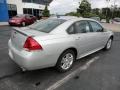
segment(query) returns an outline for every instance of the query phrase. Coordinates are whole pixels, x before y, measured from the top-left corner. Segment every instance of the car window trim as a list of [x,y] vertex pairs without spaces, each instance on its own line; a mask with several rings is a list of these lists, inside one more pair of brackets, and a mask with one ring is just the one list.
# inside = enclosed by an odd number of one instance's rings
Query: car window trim
[[[90,28],[88,21],[89,20],[81,20],[74,23],[74,24],[78,22],[82,22],[83,21],[87,22],[87,23],[89,27]],[[86,34],[91,32],[80,33],[77,33],[75,29],[75,34]],[[92,30],[90,30],[90,31],[91,31]]]
[[91,26],[90,22],[94,22],[98,24],[102,29],[103,30],[98,32],[104,32],[104,30],[103,26],[98,23],[98,22],[90,20],[88,20],[90,26],[92,30],[92,32],[96,32],[93,30],[92,24]]
[[90,32],[94,32],[92,27],[89,21],[91,20],[87,20],[88,23],[90,28]]
[[[75,25],[74,26],[75,23],[75,22],[71,24],[66,30],[67,34],[71,35],[75,34]],[[72,34],[68,33],[68,31],[71,26],[73,26],[74,28],[74,33]]]
[[[66,30],[67,34],[71,35],[78,34],[84,34],[93,32],[93,29],[91,32],[92,26],[91,28],[88,21],[90,20],[78,20],[80,21],[76,21],[69,26]],[[77,33],[75,29],[75,23],[80,22],[82,21],[86,21],[87,22],[90,29],[90,32],[82,33]],[[69,34],[68,31],[69,29],[73,24],[75,33],[73,34]]]

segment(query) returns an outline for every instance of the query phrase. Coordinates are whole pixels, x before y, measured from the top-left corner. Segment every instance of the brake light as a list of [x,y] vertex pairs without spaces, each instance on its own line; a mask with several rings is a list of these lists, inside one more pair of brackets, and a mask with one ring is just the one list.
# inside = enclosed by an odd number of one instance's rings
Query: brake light
[[28,37],[26,41],[25,42],[24,46],[22,47],[24,48],[28,51],[35,50],[42,50],[42,46],[35,40],[31,37]]

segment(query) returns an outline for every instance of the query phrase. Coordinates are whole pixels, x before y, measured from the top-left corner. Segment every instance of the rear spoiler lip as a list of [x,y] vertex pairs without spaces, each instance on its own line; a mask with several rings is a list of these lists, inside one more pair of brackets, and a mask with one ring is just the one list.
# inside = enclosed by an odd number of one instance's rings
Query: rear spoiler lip
[[[30,37],[29,35],[26,34],[16,29],[12,29],[15,31],[25,36]],[[31,36],[32,37],[34,37],[34,35]]]

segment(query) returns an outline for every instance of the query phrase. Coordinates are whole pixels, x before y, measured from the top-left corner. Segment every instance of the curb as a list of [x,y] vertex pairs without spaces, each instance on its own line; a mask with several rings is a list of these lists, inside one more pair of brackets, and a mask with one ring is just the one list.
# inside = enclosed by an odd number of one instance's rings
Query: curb
[[3,27],[8,26],[10,25],[0,25],[0,27]]
[[0,27],[7,26],[9,25],[8,22],[0,22]]

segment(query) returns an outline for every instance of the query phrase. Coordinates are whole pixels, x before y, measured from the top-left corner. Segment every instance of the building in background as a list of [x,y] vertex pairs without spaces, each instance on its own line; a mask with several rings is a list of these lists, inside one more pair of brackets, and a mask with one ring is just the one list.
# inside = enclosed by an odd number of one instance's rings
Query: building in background
[[[48,4],[53,0],[0,0],[0,21],[6,21],[10,18],[18,14],[31,14],[38,17],[42,15],[42,11],[44,10],[46,4]],[[3,18],[1,14],[2,12],[3,16],[5,13],[6,17]],[[3,6],[1,6],[2,3]],[[3,7],[4,5],[4,9]]]

